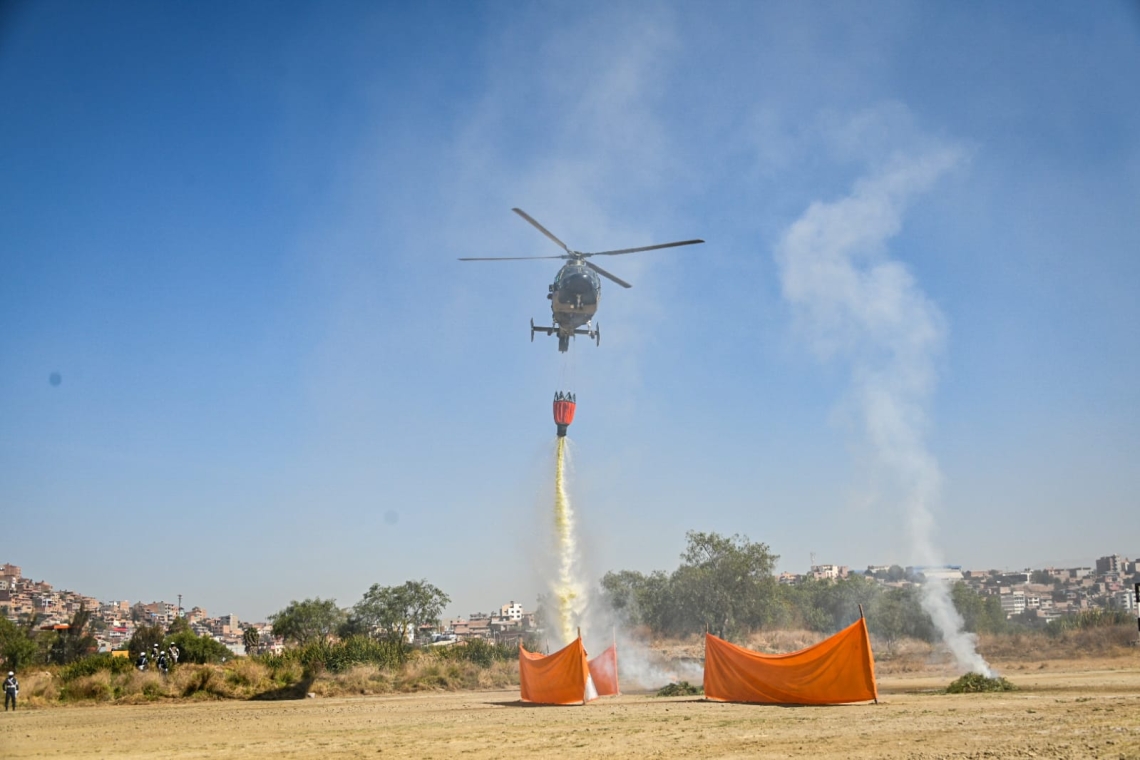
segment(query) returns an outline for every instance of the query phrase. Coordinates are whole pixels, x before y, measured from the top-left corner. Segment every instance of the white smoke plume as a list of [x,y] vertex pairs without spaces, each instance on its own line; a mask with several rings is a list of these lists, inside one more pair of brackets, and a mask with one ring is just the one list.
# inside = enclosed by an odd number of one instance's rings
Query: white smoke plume
[[[936,381],[935,360],[943,344],[945,329],[942,313],[927,297],[904,264],[889,257],[886,243],[899,232],[906,204],[964,158],[955,148],[936,147],[911,156],[897,156],[881,169],[858,181],[848,196],[832,202],[816,202],[786,230],[775,251],[784,296],[792,306],[800,327],[823,357],[840,356],[851,362],[853,381],[852,391],[873,458],[885,487],[899,499],[908,522],[916,564],[938,566],[944,562],[932,539],[935,528],[931,511],[940,489],[940,469],[925,445],[926,406]],[[922,603],[961,668],[989,675],[991,671],[976,650],[974,636],[966,632],[944,582],[930,580],[923,585]]]

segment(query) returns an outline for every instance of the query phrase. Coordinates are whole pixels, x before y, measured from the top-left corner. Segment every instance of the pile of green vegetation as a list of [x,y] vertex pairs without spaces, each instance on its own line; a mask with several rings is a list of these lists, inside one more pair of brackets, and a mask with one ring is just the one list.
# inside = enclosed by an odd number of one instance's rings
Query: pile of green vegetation
[[969,673],[957,679],[947,687],[946,692],[955,694],[962,693],[1003,692],[1017,690],[1015,686],[1003,677],[990,677],[977,673]]
[[686,681],[682,681],[675,683],[671,683],[658,691],[655,696],[660,697],[693,696],[703,694],[703,687],[695,686]]

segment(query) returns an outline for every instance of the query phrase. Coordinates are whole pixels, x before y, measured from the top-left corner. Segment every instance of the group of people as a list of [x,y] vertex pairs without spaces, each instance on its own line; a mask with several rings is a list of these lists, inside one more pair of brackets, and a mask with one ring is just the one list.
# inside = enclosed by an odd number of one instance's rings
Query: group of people
[[168,673],[169,669],[172,664],[177,664],[180,653],[179,648],[173,643],[166,649],[161,649],[158,644],[153,644],[153,650],[148,659],[148,654],[144,649],[139,655],[136,661],[136,665],[140,671],[146,671],[150,662],[153,662],[156,668],[164,674]]
[[[149,660],[154,662],[156,667],[164,674],[168,673],[171,664],[177,664],[180,653],[179,648],[174,643],[165,649],[160,649],[159,644],[154,644]],[[14,672],[9,671],[3,685],[5,697],[5,711],[16,709],[19,683]],[[139,671],[147,671],[148,663],[148,653],[144,650],[140,654],[136,661]]]

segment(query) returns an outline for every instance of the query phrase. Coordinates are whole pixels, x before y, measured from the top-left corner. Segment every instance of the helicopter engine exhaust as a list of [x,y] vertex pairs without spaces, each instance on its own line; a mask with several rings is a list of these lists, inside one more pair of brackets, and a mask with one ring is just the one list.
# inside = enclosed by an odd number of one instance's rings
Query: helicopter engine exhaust
[[576,397],[574,393],[558,391],[555,395],[553,405],[553,412],[554,418],[557,428],[557,436],[561,438],[566,436],[568,427],[572,423],[576,409]]

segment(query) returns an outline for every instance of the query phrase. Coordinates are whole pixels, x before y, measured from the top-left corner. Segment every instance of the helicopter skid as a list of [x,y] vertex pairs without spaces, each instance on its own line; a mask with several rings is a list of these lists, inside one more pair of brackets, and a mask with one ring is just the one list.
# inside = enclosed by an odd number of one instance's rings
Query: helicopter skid
[[591,326],[588,322],[585,328],[579,328],[571,330],[565,330],[559,327],[547,326],[536,326],[532,318],[530,323],[531,337],[531,342],[533,342],[535,332],[542,332],[549,336],[557,334],[559,337],[559,350],[563,352],[568,351],[569,339],[572,335],[585,335],[594,340],[596,344],[600,346],[600,326]]

